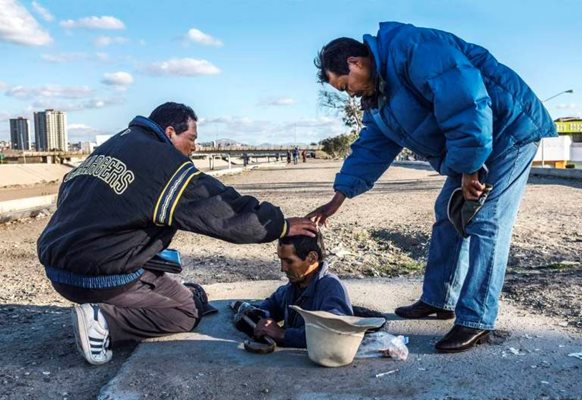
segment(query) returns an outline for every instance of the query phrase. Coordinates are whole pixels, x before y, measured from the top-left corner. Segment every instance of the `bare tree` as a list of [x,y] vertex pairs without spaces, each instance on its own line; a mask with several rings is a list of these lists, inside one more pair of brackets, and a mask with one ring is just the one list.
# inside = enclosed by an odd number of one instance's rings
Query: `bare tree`
[[[337,115],[341,115],[343,122],[350,130],[349,134],[344,134],[334,137],[327,138],[321,141],[322,149],[333,157],[344,157],[348,154],[350,146],[358,137],[359,133],[363,126],[362,120],[363,112],[360,106],[359,98],[353,98],[343,92],[329,90],[322,88],[319,92],[319,105],[323,108],[327,108]],[[425,160],[425,158],[407,149],[403,149],[403,151],[399,154],[398,159],[404,159]]]
[[329,109],[337,115],[341,115],[343,123],[349,128],[351,134],[358,134],[362,127],[362,117],[363,113],[361,109],[359,99],[357,98],[351,97],[345,93],[336,91],[331,91],[324,88],[319,91],[319,104],[321,107]]

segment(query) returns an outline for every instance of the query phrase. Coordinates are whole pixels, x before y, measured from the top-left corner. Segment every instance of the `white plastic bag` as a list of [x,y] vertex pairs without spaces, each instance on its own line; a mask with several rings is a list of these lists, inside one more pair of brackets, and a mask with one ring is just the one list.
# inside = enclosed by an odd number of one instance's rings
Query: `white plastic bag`
[[355,357],[356,358],[368,358],[389,357],[398,360],[406,360],[408,356],[408,349],[406,345],[408,342],[408,337],[402,336],[395,336],[383,331],[370,333],[365,335]]

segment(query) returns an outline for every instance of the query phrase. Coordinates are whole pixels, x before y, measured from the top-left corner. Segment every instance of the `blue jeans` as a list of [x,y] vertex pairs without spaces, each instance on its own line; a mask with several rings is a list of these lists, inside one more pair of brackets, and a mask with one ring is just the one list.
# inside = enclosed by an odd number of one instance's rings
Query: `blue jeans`
[[531,165],[539,143],[531,143],[526,145],[509,148],[486,163],[490,171],[484,181],[493,185],[493,189],[482,208],[465,229],[469,236],[464,239],[459,235],[447,218],[447,204],[453,190],[461,186],[461,177],[448,177],[436,201],[435,208],[436,221],[433,227],[428,260],[425,273],[421,301],[436,307],[455,311],[456,317],[455,324],[473,328],[490,330],[494,328],[498,310],[498,302],[504,280],[513,226],[528,178]]

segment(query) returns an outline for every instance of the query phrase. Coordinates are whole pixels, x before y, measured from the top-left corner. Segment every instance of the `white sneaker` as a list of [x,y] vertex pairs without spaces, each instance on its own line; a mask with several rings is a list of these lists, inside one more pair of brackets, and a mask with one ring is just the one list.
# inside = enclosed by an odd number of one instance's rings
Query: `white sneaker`
[[81,354],[90,364],[97,365],[101,365],[110,361],[112,357],[112,352],[110,349],[110,338],[106,320],[101,312],[98,304],[87,304],[76,305],[72,311],[72,320],[76,341],[77,348]]

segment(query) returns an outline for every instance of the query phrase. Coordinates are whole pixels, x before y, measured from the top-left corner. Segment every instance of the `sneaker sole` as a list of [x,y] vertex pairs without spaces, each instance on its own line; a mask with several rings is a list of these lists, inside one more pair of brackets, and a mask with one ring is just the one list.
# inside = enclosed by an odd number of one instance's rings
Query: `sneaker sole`
[[82,341],[80,335],[80,329],[85,329],[85,325],[83,320],[79,315],[82,311],[79,306],[75,305],[71,313],[71,319],[74,333],[75,337],[76,346],[79,353],[86,359],[85,353],[82,345]]
[[86,356],[91,353],[90,346],[89,342],[82,340],[80,333],[81,329],[86,332],[87,329],[85,323],[83,314],[84,313],[81,307],[77,305],[75,305],[72,311],[72,323],[75,336],[76,346],[79,352],[87,362],[93,365],[101,365],[106,363],[108,361],[102,362],[98,362]]

